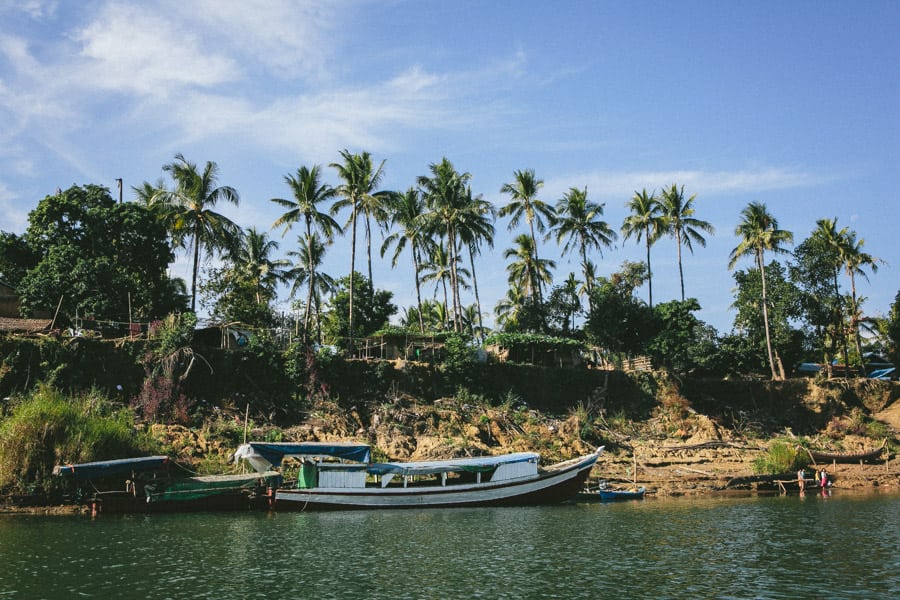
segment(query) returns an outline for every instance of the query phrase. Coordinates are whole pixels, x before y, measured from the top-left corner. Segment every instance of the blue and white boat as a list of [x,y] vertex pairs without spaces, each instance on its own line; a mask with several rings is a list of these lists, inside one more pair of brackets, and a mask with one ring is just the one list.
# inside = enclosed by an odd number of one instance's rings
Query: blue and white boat
[[418,508],[554,504],[570,499],[579,492],[602,451],[602,446],[592,454],[540,468],[538,453],[522,452],[496,456],[469,457],[430,461],[371,463],[371,448],[366,444],[336,444],[315,442],[293,443],[250,442],[240,446],[235,453],[235,460],[247,460],[260,474],[282,466],[282,460],[289,457],[299,460],[296,479],[288,476],[293,466],[284,466],[282,476],[286,484],[275,491],[273,507],[278,510]]

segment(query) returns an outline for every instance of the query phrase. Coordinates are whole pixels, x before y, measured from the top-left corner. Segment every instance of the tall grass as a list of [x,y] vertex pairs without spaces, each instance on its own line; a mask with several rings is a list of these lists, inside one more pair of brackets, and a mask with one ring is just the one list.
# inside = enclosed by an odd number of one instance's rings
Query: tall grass
[[150,437],[135,430],[133,413],[111,403],[99,392],[93,391],[74,397],[66,397],[53,387],[43,385],[15,403],[9,416],[0,423],[0,490],[21,494],[47,493],[53,489],[52,470],[55,465],[153,454],[155,444]]
[[775,441],[769,447],[768,451],[756,459],[753,464],[754,471],[759,474],[780,474],[791,473],[809,464],[809,456],[805,451],[799,450],[797,446],[781,441]]

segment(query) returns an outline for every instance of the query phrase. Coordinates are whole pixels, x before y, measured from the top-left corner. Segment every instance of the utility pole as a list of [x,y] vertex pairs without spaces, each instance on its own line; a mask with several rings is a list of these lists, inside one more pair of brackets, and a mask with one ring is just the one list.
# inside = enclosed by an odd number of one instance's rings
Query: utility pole
[[115,181],[117,182],[119,197],[119,204],[122,204],[123,200],[123,179],[121,178],[116,178]]

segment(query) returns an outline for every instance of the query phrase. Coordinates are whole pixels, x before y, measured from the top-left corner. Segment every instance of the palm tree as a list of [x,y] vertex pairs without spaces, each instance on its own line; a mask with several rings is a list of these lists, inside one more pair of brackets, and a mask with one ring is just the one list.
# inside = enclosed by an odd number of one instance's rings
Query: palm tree
[[[431,253],[427,261],[421,265],[422,274],[420,279],[424,283],[435,281],[435,287],[434,294],[436,298],[439,286],[443,289],[445,315],[449,306],[448,300],[449,296],[448,287],[456,286],[468,287],[465,278],[469,276],[469,272],[464,268],[459,267],[455,269],[451,268],[451,260],[442,244],[436,244],[430,248]],[[457,320],[458,314],[454,314],[454,330],[459,331]],[[449,327],[449,318],[445,325]]]
[[[534,169],[515,170],[513,182],[504,184],[501,188],[501,193],[510,194],[511,201],[499,209],[499,217],[511,216],[509,230],[516,228],[523,217],[529,226],[534,262],[539,263],[536,230],[542,234],[546,228],[545,221],[552,224],[555,217],[553,208],[537,198],[537,194],[544,184],[543,180],[536,178]],[[539,287],[536,291],[536,297],[540,304],[542,297],[542,291]]]
[[549,284],[553,280],[550,270],[556,266],[554,261],[547,259],[537,259],[532,244],[532,239],[526,234],[520,234],[514,239],[515,247],[504,250],[503,259],[515,259],[507,265],[509,285],[522,288],[525,297],[536,297],[540,286],[545,283]]
[[714,227],[710,223],[693,217],[695,210],[693,206],[696,194],[685,200],[684,195],[684,186],[679,190],[676,185],[672,184],[671,188],[663,190],[660,202],[661,212],[664,219],[664,228],[666,233],[675,238],[678,250],[678,260],[681,289],[681,301],[685,300],[684,284],[681,249],[683,245],[693,254],[693,241],[705,247],[706,241],[700,232],[714,234]]
[[496,212],[492,204],[479,196],[473,198],[471,188],[468,186],[465,201],[462,222],[459,233],[462,240],[468,249],[473,286],[476,301],[475,306],[477,314],[479,335],[483,335],[485,330],[482,318],[482,311],[475,268],[475,256],[481,252],[481,243],[485,243],[492,248],[495,231],[493,224]]
[[[173,162],[163,166],[163,170],[171,174],[175,187],[173,191],[160,186],[152,195],[148,204],[158,209],[171,235],[175,246],[193,250],[191,294],[191,311],[195,313],[197,282],[202,247],[211,251],[222,251],[233,247],[240,235],[240,227],[223,215],[212,210],[220,200],[239,205],[239,194],[234,188],[227,186],[216,187],[218,168],[215,162],[207,161],[202,173],[179,152]],[[145,183],[144,194],[147,187]]]
[[662,214],[662,208],[658,199],[653,193],[649,194],[645,188],[640,193],[636,192],[626,205],[631,213],[623,222],[621,229],[624,240],[634,236],[636,241],[640,242],[643,236],[646,246],[649,301],[649,307],[653,309],[652,284],[652,273],[650,256],[651,246],[663,235],[665,228],[665,220]]
[[510,331],[518,328],[520,314],[525,303],[526,298],[521,288],[514,286],[510,286],[505,297],[498,301],[495,307],[494,312],[498,324],[504,331]]
[[287,274],[284,268],[290,264],[288,260],[271,258],[272,253],[278,249],[279,243],[269,239],[267,234],[251,227],[241,238],[240,243],[227,255],[226,260],[231,263],[233,272],[238,278],[251,284],[254,290],[255,300],[258,305],[268,301],[276,295],[277,285],[287,279]]
[[[384,160],[375,169],[371,156],[367,151],[360,154],[352,154],[346,149],[340,152],[344,163],[332,163],[330,166],[336,169],[343,183],[337,187],[337,192],[342,198],[333,204],[331,211],[333,215],[345,207],[349,207],[351,212],[347,224],[352,227],[351,242],[351,260],[349,280],[348,317],[348,344],[352,345],[353,319],[353,307],[357,222],[360,210],[365,211],[370,197],[376,195],[387,195],[387,192],[375,192],[383,175]],[[375,284],[370,280],[373,291]]]
[[602,217],[605,204],[590,202],[587,198],[587,188],[581,189],[572,187],[557,204],[554,225],[557,243],[561,243],[563,239],[567,239],[562,251],[567,254],[572,246],[577,246],[582,262],[582,268],[585,275],[585,284],[587,288],[589,308],[592,312],[593,307],[591,294],[593,282],[588,278],[588,250],[592,248],[598,249],[602,258],[602,248],[611,246],[617,235]]
[[732,270],[740,257],[752,255],[760,272],[762,287],[762,306],[768,357],[773,379],[778,379],[774,362],[768,316],[764,255],[765,250],[777,253],[787,253],[781,245],[793,242],[793,234],[788,231],[779,229],[777,220],[767,210],[765,204],[751,201],[741,212],[741,221],[735,230],[735,235],[741,239],[738,246],[731,251],[728,268]]
[[393,196],[390,212],[391,227],[395,226],[400,229],[386,237],[381,248],[382,258],[392,245],[394,249],[392,257],[392,268],[396,268],[399,257],[408,244],[413,262],[420,332],[425,332],[422,310],[421,287],[420,275],[423,250],[429,251],[434,242],[423,230],[423,223],[422,216],[425,210],[425,204],[418,191],[411,187],[404,193]]
[[862,351],[859,326],[860,319],[855,281],[856,275],[860,275],[868,281],[868,276],[863,269],[868,266],[873,273],[877,272],[878,264],[881,260],[863,251],[864,240],[856,238],[856,232],[847,231],[842,235],[841,256],[845,271],[851,282],[851,327],[855,336],[856,349],[865,375],[865,363]]
[[461,229],[466,218],[466,188],[471,175],[467,173],[458,173],[449,160],[445,156],[440,163],[432,163],[429,167],[432,176],[418,176],[417,181],[429,211],[423,216],[423,226],[426,231],[440,237],[446,245],[444,250],[448,262],[453,308],[454,331],[461,331],[461,303],[459,293],[461,285],[459,278],[459,248]]
[[[320,312],[322,294],[331,294],[336,289],[336,283],[333,277],[322,272],[320,268],[323,262],[326,246],[329,242],[321,238],[317,232],[313,231],[308,237],[304,236],[297,240],[300,251],[292,251],[287,254],[296,259],[288,273],[289,278],[294,282],[290,291],[291,297],[295,297],[303,285],[307,285],[307,296],[305,304],[304,327],[304,345],[309,340],[306,331],[310,328],[311,314],[315,309],[315,318],[317,325],[321,323]],[[321,343],[321,334],[316,338]]]
[[[284,226],[283,234],[287,232],[294,223],[303,220],[306,234],[298,239],[312,245],[316,238],[313,234],[320,230],[328,243],[332,240],[335,232],[340,233],[342,228],[332,216],[319,210],[318,205],[334,198],[337,192],[334,188],[320,181],[320,167],[316,165],[311,168],[302,165],[295,175],[287,175],[283,178],[292,191],[293,199],[274,198],[270,200],[288,210],[273,223],[273,227]],[[310,310],[307,306],[304,321],[303,344],[308,344]],[[312,298],[312,288],[316,279],[314,272],[307,279],[310,288],[307,298]],[[313,249],[309,247],[305,249],[305,256],[313,255]]]
[[[843,323],[843,297],[840,291],[838,276],[843,262],[842,257],[844,251],[843,246],[847,232],[847,227],[837,230],[837,218],[832,219],[821,219],[817,221],[817,228],[812,232],[812,237],[818,240],[828,252],[828,257],[833,257],[831,264],[833,279],[836,308],[834,318],[834,327],[835,337],[840,340],[844,360],[845,368],[849,369],[849,357]],[[831,366],[829,362],[828,368],[830,377]]]

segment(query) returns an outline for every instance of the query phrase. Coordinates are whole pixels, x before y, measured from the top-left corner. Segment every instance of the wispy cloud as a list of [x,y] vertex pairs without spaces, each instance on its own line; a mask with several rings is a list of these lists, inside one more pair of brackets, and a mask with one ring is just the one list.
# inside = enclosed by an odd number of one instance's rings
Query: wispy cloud
[[565,191],[572,185],[587,186],[590,191],[602,195],[628,195],[641,189],[658,190],[673,184],[684,185],[687,193],[718,194],[741,194],[817,186],[834,180],[836,175],[824,175],[790,167],[762,167],[754,169],[743,169],[732,171],[713,171],[691,170],[614,172],[597,171],[571,175],[564,178],[546,182],[546,188],[553,193]]

